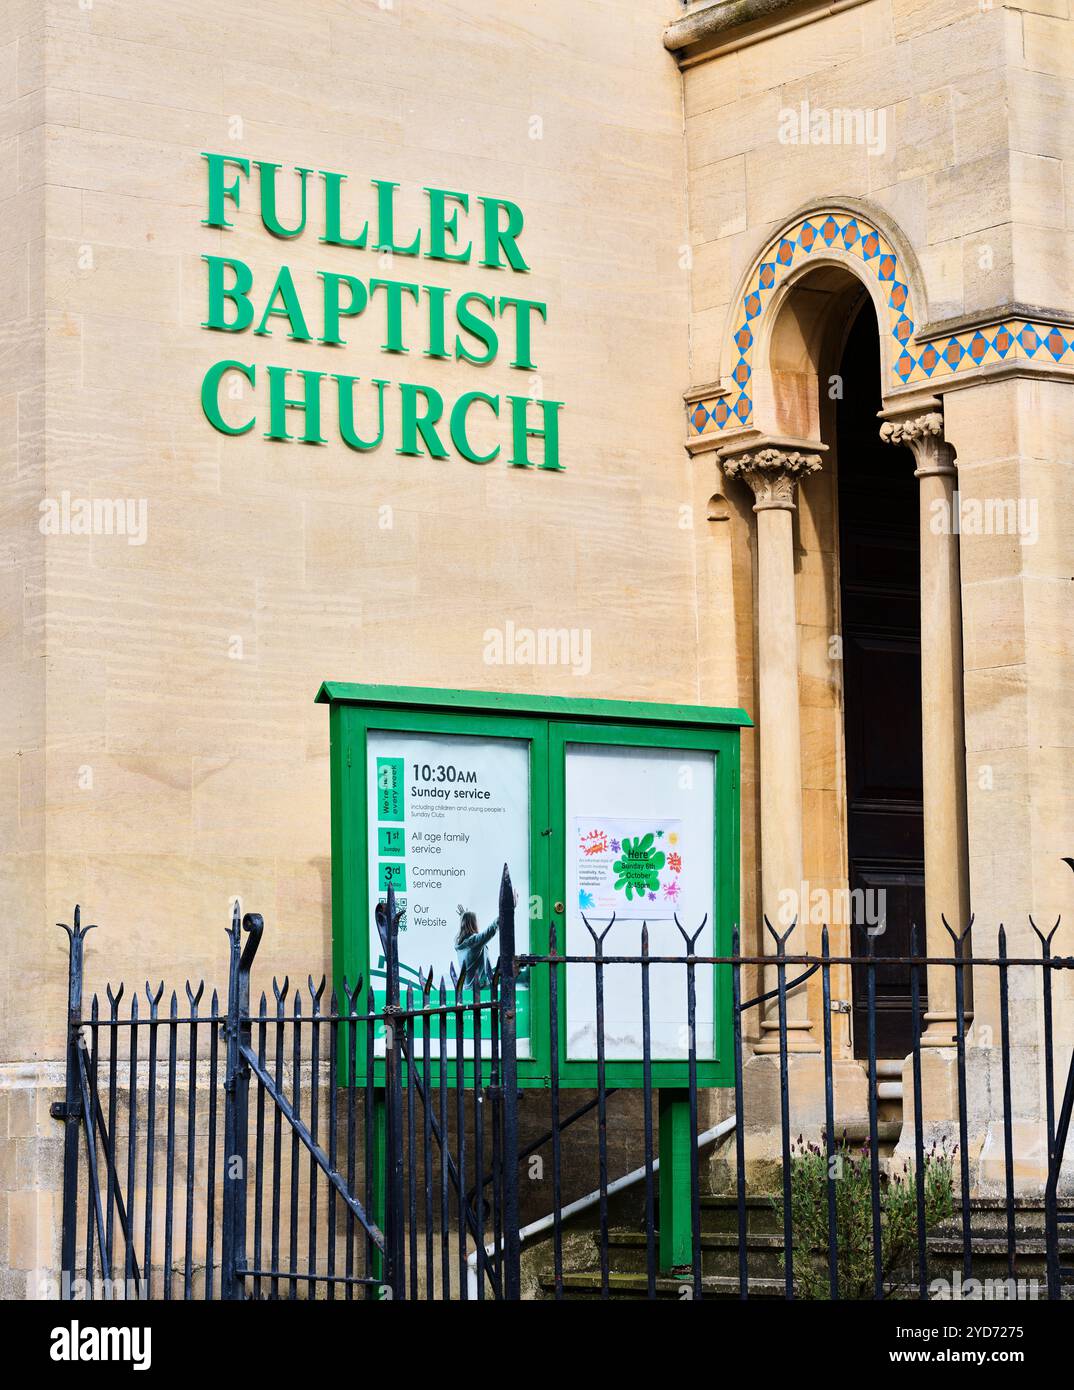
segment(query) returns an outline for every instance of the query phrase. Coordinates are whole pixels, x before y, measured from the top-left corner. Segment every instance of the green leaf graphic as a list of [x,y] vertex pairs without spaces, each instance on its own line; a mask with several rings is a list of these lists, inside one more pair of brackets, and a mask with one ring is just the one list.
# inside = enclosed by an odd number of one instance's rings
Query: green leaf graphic
[[665,865],[665,856],[663,852],[654,849],[655,835],[650,832],[643,837],[623,840],[621,857],[614,862],[613,871],[617,876],[614,886],[616,891],[623,891],[628,902],[641,898],[649,891],[656,892],[659,888],[659,872]]

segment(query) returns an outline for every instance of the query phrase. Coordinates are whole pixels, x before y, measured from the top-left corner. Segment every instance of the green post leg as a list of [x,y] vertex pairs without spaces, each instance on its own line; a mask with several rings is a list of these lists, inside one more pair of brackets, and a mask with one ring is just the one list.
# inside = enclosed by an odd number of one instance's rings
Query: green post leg
[[[373,1208],[370,1214],[377,1227],[384,1233],[386,1228],[386,1177],[387,1155],[386,1095],[382,1087],[368,1091],[368,1103],[373,1104]],[[372,1271],[374,1277],[380,1279],[384,1278],[384,1261],[380,1251],[374,1251]],[[381,1297],[377,1290],[373,1290],[372,1297]]]
[[692,1265],[692,1247],[690,1185],[690,1146],[692,1141],[688,1092],[684,1089],[660,1088],[658,1092],[659,1126],[659,1266],[663,1274]]

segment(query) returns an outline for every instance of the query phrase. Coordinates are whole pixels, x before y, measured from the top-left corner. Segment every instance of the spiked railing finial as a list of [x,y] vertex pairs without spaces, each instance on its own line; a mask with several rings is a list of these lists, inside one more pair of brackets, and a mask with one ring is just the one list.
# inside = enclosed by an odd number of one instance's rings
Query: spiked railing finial
[[73,927],[65,923],[57,923],[56,925],[63,929],[68,935],[70,941],[82,940],[90,930],[96,929],[96,924],[90,924],[83,928],[81,924],[81,912],[80,905],[76,904],[74,908],[73,919]]

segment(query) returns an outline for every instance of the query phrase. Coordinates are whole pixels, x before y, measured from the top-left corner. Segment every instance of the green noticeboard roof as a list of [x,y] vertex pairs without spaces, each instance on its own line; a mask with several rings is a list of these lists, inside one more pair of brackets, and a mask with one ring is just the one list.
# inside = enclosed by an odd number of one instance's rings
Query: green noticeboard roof
[[568,719],[678,725],[752,727],[752,721],[742,709],[680,704],[601,699],[578,699],[550,696],[528,696],[511,693],[381,685],[366,685],[327,681],[321,685],[316,697],[316,703],[337,703],[379,707],[443,710],[449,708],[464,712],[499,712],[516,715],[524,714]]

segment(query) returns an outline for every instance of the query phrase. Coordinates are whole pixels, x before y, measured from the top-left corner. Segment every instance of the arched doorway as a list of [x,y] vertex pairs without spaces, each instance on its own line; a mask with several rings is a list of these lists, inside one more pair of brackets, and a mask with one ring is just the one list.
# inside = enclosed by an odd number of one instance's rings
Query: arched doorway
[[[880,961],[907,951],[912,923],[920,925],[919,946],[935,959],[951,956],[948,924],[969,922],[959,537],[955,526],[933,527],[936,515],[955,516],[957,480],[954,451],[945,437],[943,399],[936,394],[937,353],[916,336],[928,313],[921,275],[903,237],[861,207],[803,209],[772,236],[745,272],[731,312],[721,385],[711,401],[691,395],[691,427],[701,435],[724,435],[716,453],[725,478],[743,480],[754,494],[757,669],[760,919],[783,920],[797,884],[810,893],[807,926],[813,928],[815,897],[845,942],[848,921],[872,916],[861,894],[884,892],[884,931],[871,937]],[[877,972],[881,1057],[904,1057],[912,1034],[908,979],[883,962]],[[954,972],[929,971],[923,1046],[950,1047],[955,1019]],[[792,990],[788,1022],[791,1050],[815,1051],[819,990]],[[855,1051],[866,1052],[865,991],[859,977],[857,993]],[[849,882],[859,895],[850,914],[823,891]],[[760,932],[766,955],[776,951],[767,931]],[[773,1036],[764,1036],[757,1051],[774,1050]]]
[[[864,295],[846,335],[838,370],[842,389],[836,405],[836,434],[839,588],[841,617],[848,879],[851,891],[854,955],[866,944],[862,926],[869,927],[878,958],[910,954],[910,924],[925,925],[922,777],[920,559],[918,484],[910,451],[882,443],[877,415],[881,407],[881,368],[878,329],[872,301]],[[912,1028],[909,972],[904,968],[883,965],[876,970],[877,1056],[900,1059],[911,1050]],[[853,978],[854,1052],[861,1058],[868,1052],[866,969],[858,967]]]

